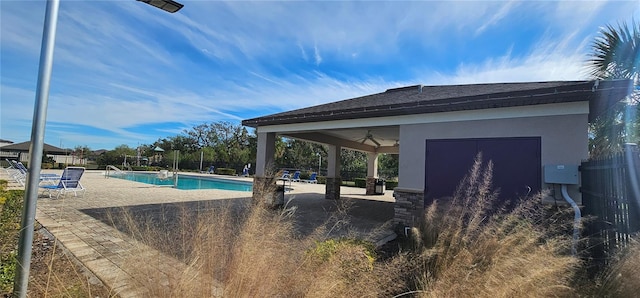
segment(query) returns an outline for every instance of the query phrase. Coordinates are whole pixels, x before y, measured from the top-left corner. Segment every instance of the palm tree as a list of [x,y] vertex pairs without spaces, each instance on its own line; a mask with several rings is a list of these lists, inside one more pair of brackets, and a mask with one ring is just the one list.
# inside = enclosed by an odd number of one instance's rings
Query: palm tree
[[[632,79],[637,87],[639,82],[640,66],[640,27],[633,20],[630,27],[626,23],[618,24],[617,28],[611,25],[601,28],[592,45],[592,52],[587,63],[590,75],[594,78],[599,80],[618,79]],[[590,125],[591,138],[590,143],[590,156],[595,157],[602,156],[621,150],[624,143],[631,142],[638,143],[638,136],[639,120],[637,116],[639,98],[639,94],[636,90],[627,101],[619,102]]]

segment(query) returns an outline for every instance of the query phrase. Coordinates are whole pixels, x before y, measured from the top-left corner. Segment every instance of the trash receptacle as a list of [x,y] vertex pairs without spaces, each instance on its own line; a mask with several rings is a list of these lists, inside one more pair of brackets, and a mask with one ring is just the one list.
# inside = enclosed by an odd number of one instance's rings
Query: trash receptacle
[[376,179],[375,182],[375,186],[374,193],[377,195],[383,195],[385,191],[386,184],[384,179]]
[[285,189],[286,189],[284,185],[276,185],[276,189],[274,193],[272,193],[270,197],[268,197],[266,202],[268,207],[273,208],[279,208],[283,206],[284,206],[284,199]]

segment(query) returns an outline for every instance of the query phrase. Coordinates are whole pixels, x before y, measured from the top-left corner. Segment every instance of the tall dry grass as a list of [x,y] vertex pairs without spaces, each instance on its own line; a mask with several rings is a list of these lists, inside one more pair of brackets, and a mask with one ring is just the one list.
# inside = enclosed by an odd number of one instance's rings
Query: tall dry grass
[[597,281],[597,286],[594,291],[594,296],[599,297],[637,297],[640,292],[640,243],[637,239],[633,239],[628,246],[617,254],[611,266],[606,269],[604,273]]
[[[185,210],[180,211],[178,218],[158,218],[176,222],[171,228],[180,230],[177,234],[158,227],[162,226],[157,217],[145,220],[130,214],[124,217],[129,233],[145,244],[126,263],[129,267],[124,269],[132,273],[134,278],[144,290],[147,297],[264,297],[268,296],[289,297],[365,297],[390,296],[407,291],[408,287],[405,282],[406,262],[399,256],[388,261],[372,261],[371,246],[363,241],[338,241],[334,244],[328,237],[335,225],[345,224],[342,220],[333,219],[306,237],[296,230],[294,218],[295,212],[291,208],[273,209],[269,201],[258,200],[240,204],[231,202],[224,204],[213,202],[195,214]],[[167,267],[157,253],[147,253],[143,247],[167,245],[159,250],[179,252],[172,255],[181,261],[181,266]],[[114,221],[123,219],[113,217]]]
[[[582,262],[570,255],[571,234],[567,232],[572,223],[564,213],[544,208],[541,202],[542,193],[527,197],[515,204],[501,209],[491,185],[491,163],[485,165],[478,159],[451,199],[434,203],[426,210],[424,220],[412,233],[412,241],[408,247],[383,260],[377,259],[369,244],[355,240],[332,240],[328,237],[336,226],[345,224],[345,206],[340,207],[337,217],[307,236],[300,236],[294,223],[295,212],[292,208],[273,209],[268,200],[201,206],[200,211],[181,210],[178,215],[145,220],[134,216],[125,216],[131,234],[144,243],[154,247],[165,245],[162,251],[168,252],[180,262],[166,264],[167,256],[142,250],[131,257],[126,270],[132,273],[147,297],[432,297],[553,297],[606,296],[601,293],[618,293],[611,297],[623,297],[638,290],[637,282],[630,284],[640,267],[640,250],[634,245],[597,289],[584,292],[577,288],[591,281],[575,281]],[[268,183],[263,191],[274,192],[276,187]],[[172,223],[161,228],[164,221]]]
[[581,263],[566,252],[571,238],[557,235],[556,230],[562,228],[553,224],[553,217],[542,207],[540,194],[525,198],[508,208],[498,208],[497,195],[491,186],[492,168],[491,161],[484,167],[479,155],[471,170],[461,183],[452,198],[432,204],[428,209],[421,227],[414,230],[415,246],[420,254],[421,264],[419,282],[419,289],[423,297],[568,297],[576,294],[571,284],[575,270]]

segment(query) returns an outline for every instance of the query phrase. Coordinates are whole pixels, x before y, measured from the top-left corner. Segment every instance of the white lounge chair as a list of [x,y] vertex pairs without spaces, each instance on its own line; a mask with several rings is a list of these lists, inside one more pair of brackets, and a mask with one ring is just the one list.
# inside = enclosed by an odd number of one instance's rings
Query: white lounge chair
[[85,170],[85,167],[67,167],[64,171],[61,177],[59,178],[58,183],[49,185],[41,185],[40,188],[47,192],[50,198],[53,191],[57,192],[56,198],[58,198],[61,194],[64,195],[68,192],[73,192],[76,197],[78,192],[80,192],[84,195],[85,189],[80,182],[80,180]]
[[[21,162],[11,161],[10,162],[13,168],[13,172],[11,175],[16,182],[23,186],[27,185],[26,184],[26,177],[29,171]],[[39,178],[40,182],[50,182],[55,180],[59,180],[61,176],[52,173],[50,174],[45,173],[41,173]]]

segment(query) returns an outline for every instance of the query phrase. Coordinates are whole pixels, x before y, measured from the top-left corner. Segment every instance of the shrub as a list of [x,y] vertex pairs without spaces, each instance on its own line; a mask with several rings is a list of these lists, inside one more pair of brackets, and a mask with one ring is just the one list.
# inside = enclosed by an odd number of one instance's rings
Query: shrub
[[354,178],[355,186],[361,188],[366,188],[366,178]]
[[307,171],[301,171],[300,175],[300,179],[304,180],[308,180],[310,178],[311,172]]
[[16,249],[18,241],[20,226],[20,221],[24,191],[22,190],[5,190],[4,187],[0,187],[0,293],[10,293],[13,287],[13,283],[16,271],[17,261]]
[[315,247],[307,252],[311,257],[320,261],[320,262],[324,262],[328,261],[336,255],[336,253],[342,249],[349,247],[360,247],[369,264],[369,267],[373,268],[373,264],[376,259],[375,246],[371,243],[363,240],[350,238],[342,238],[338,239],[330,239],[316,243]]
[[316,179],[318,184],[326,184],[326,176],[317,176]]
[[223,175],[228,175],[232,176],[236,175],[236,171],[235,169],[227,168],[216,168],[215,171],[216,174]]

